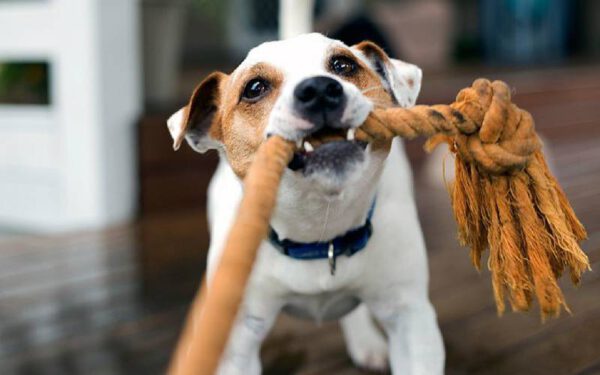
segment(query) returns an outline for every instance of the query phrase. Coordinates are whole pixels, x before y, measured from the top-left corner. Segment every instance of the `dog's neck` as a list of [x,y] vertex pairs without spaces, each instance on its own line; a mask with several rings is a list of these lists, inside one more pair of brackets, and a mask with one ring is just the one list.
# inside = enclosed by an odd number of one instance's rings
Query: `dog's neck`
[[[343,187],[338,194],[333,194],[325,183],[301,176],[290,170],[285,171],[279,190],[277,205],[271,220],[271,226],[281,240],[285,239],[306,243],[328,241],[364,224],[376,197],[379,182],[389,150],[379,150],[377,151],[367,151],[366,160],[361,166],[353,171],[353,175],[344,179]],[[233,171],[224,152],[220,150],[221,163],[228,177],[242,188],[243,182]]]
[[321,242],[330,240],[364,224],[376,194],[378,183],[384,164],[380,156],[370,155],[370,160],[345,181],[343,188],[334,193],[326,186],[314,180],[295,175],[289,170],[284,177],[280,189],[277,207],[271,221],[271,225],[281,239],[287,239],[299,242]]

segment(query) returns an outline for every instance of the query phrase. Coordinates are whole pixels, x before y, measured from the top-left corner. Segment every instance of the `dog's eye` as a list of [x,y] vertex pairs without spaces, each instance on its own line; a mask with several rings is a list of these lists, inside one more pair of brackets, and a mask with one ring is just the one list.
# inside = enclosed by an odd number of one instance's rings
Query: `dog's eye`
[[348,57],[344,56],[333,56],[330,61],[330,69],[335,73],[342,76],[349,76],[355,73],[357,69],[357,65],[355,61]]
[[261,98],[269,91],[270,87],[269,83],[265,80],[260,78],[256,78],[249,81],[246,85],[242,93],[242,99],[249,102],[256,102]]

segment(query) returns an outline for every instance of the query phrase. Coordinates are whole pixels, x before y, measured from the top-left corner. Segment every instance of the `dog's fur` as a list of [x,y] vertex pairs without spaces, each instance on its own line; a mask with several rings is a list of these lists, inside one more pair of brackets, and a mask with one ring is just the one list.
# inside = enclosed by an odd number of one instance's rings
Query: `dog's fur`
[[[352,256],[338,256],[335,276],[331,275],[327,259],[311,260],[296,260],[282,254],[266,241],[262,244],[246,293],[245,299],[219,370],[223,374],[260,374],[259,348],[281,309],[319,320],[341,317],[341,324],[351,358],[358,366],[383,371],[389,364],[394,374],[441,374],[444,366],[444,350],[434,311],[428,299],[428,272],[425,248],[413,196],[411,171],[400,140],[393,143],[369,144],[361,157],[342,162],[342,170],[326,165],[308,174],[288,169],[283,176],[276,209],[271,224],[280,237],[299,242],[326,241],[364,224],[369,209],[376,196],[376,207],[372,218],[373,234],[366,248]],[[293,106],[293,91],[300,81],[313,76],[326,76],[341,82],[346,99],[345,107],[336,127],[346,130],[358,127],[374,106],[413,106],[421,85],[421,71],[416,66],[389,58],[380,48],[367,41],[352,47],[318,34],[307,34],[289,40],[266,43],[254,48],[233,74],[213,73],[198,86],[189,104],[170,118],[168,125],[177,148],[184,137],[191,147],[200,152],[215,148],[221,154],[221,161],[209,188],[209,218],[212,236],[208,264],[209,282],[219,260],[219,256],[242,195],[242,180],[257,148],[268,134],[278,134],[292,140],[299,140],[311,134],[315,125],[298,115]],[[251,103],[240,98],[245,86],[254,76],[269,81],[270,89],[259,101]],[[356,61],[357,69],[353,76],[338,76],[331,70],[330,58],[340,54]],[[387,341],[372,321],[371,314],[383,326]]]

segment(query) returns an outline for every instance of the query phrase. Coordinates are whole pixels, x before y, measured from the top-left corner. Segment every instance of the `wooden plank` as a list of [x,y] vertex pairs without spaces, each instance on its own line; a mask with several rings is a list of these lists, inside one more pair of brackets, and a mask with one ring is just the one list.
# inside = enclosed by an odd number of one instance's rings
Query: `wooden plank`
[[[465,366],[480,363],[492,358],[516,345],[534,337],[557,329],[573,320],[578,320],[590,311],[600,310],[600,301],[597,297],[597,291],[600,286],[600,276],[594,273],[587,273],[584,278],[581,288],[575,290],[567,285],[566,279],[561,283],[568,302],[574,314],[574,318],[565,314],[561,319],[550,320],[543,325],[539,323],[539,316],[535,314],[508,314],[501,319],[497,318],[493,305],[482,306],[481,310],[469,315],[465,315],[455,320],[441,323],[448,351],[448,356],[455,362],[464,364]],[[593,260],[592,268],[600,268],[600,245],[597,245]],[[600,235],[596,235],[596,243],[600,242]],[[486,340],[485,337],[493,337],[493,340]],[[455,304],[460,304],[461,300],[455,300]],[[440,310],[440,315],[444,314],[444,310]]]
[[476,367],[468,369],[471,374],[513,374],[525,371],[529,374],[548,374],[565,375],[572,374],[584,369],[591,363],[597,361],[599,356],[598,345],[600,341],[600,310],[598,309],[584,314],[578,319],[567,320],[561,327],[550,331],[545,335],[532,342],[517,346],[490,361],[481,363]]

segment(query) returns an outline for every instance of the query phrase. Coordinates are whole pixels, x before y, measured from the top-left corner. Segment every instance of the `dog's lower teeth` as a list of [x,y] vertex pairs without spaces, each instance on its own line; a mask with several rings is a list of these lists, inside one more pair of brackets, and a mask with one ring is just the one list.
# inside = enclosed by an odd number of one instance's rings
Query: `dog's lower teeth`
[[355,129],[349,129],[347,133],[347,140],[350,141],[354,141],[355,137]]
[[307,141],[304,142],[304,147],[305,151],[309,152],[313,152],[314,150],[313,146]]

